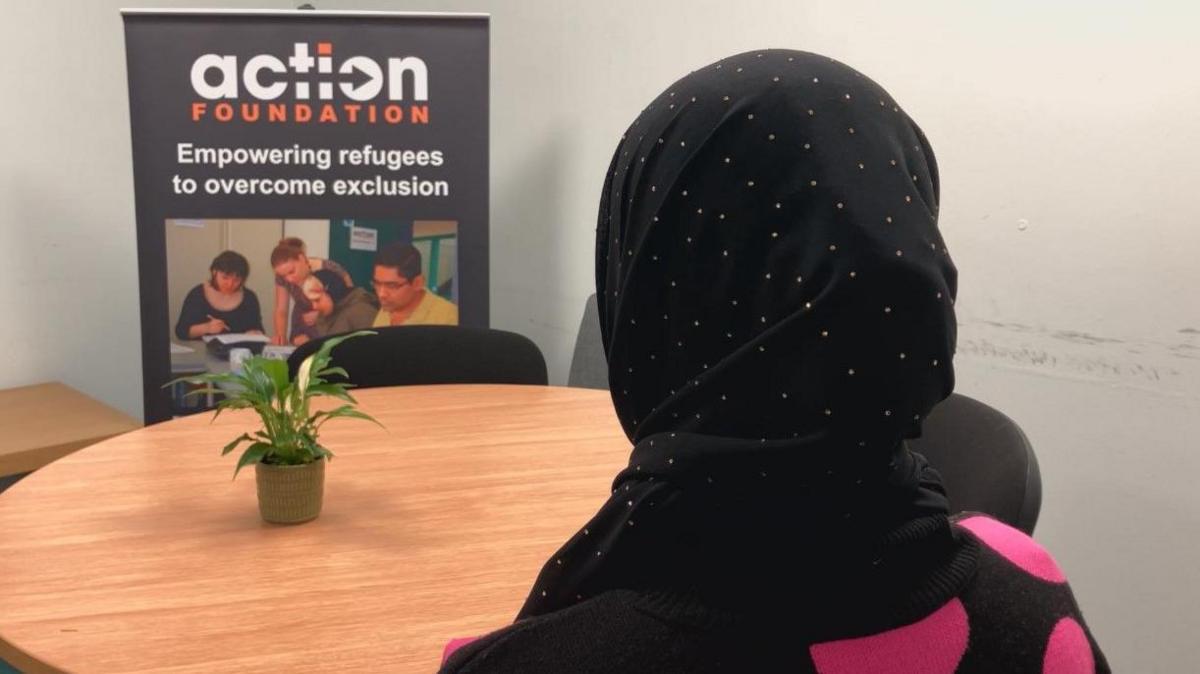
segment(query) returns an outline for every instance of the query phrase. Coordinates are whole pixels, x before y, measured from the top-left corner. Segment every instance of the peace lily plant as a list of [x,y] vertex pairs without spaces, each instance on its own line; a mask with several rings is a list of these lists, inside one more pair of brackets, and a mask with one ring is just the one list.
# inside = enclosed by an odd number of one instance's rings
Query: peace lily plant
[[[214,420],[225,410],[253,408],[259,416],[263,428],[253,433],[244,433],[224,446],[222,456],[247,443],[235,467],[235,478],[241,469],[251,464],[255,466],[260,514],[269,522],[296,523],[314,519],[320,512],[323,494],[324,464],[335,455],[317,440],[325,422],[339,418],[356,418],[378,423],[373,417],[354,408],[357,402],[348,392],[349,384],[329,381],[332,376],[349,377],[345,369],[331,365],[331,350],[347,339],[377,333],[370,331],[360,331],[325,340],[315,353],[306,358],[299,367],[294,381],[289,381],[287,362],[258,356],[245,360],[238,371],[199,375],[176,380],[204,386],[188,395],[215,393],[224,396],[217,405]],[[335,398],[345,403],[332,409],[313,412],[310,408],[312,400],[323,397]]]

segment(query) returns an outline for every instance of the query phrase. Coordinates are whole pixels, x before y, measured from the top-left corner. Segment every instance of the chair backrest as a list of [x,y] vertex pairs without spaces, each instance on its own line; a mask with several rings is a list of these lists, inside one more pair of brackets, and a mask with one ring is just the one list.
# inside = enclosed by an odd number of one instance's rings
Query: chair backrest
[[592,294],[586,301],[582,319],[575,344],[574,352],[568,377],[568,386],[583,388],[608,389],[608,374],[607,363],[601,340],[596,294]]
[[961,394],[953,394],[935,408],[926,419],[921,438],[909,441],[910,449],[925,456],[941,475],[948,494],[952,512],[976,511],[988,514],[1032,535],[1040,511],[1042,496],[1040,472],[1034,451],[1026,435],[1014,421],[994,408]]
[[[374,328],[378,334],[353,338],[335,347],[332,352],[333,364],[348,371],[350,382],[359,388],[404,385],[471,383],[546,385],[549,381],[544,356],[532,341],[522,335],[498,330],[440,325],[416,325]],[[300,346],[288,359],[289,377],[294,377],[302,361],[318,349],[324,339],[317,339]]]

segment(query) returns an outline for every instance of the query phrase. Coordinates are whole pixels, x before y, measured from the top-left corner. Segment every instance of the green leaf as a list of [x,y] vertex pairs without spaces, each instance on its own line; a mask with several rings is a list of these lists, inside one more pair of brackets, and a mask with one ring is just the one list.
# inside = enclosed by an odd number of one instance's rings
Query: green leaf
[[219,394],[224,393],[223,389],[207,386],[203,388],[190,390],[184,393],[184,397],[212,394]]
[[362,330],[331,338],[323,342],[318,352],[314,355],[322,359],[328,358],[332,349],[346,340],[362,336],[371,335],[377,335],[377,332],[369,330]]
[[357,401],[345,390],[344,385],[338,384],[319,384],[317,385],[310,385],[308,392],[309,397],[314,397],[325,396],[332,397],[352,403]]
[[263,363],[280,362],[255,356],[243,364],[242,375],[248,380],[250,391],[258,401],[269,405],[275,398],[276,389],[274,379],[264,367]]
[[222,450],[221,454],[222,456],[226,455],[235,449],[240,443],[248,441],[252,441],[253,437],[246,433],[243,433],[242,435],[236,438],[225,446]]
[[343,367],[327,367],[316,373],[323,378],[332,375],[339,375],[348,380],[349,378],[349,374]]
[[317,429],[326,422],[335,418],[354,418],[369,421],[383,428],[382,424],[369,415],[356,409],[350,405],[344,405],[323,414],[324,416],[317,425]]
[[260,462],[267,454],[272,449],[271,446],[264,443],[254,443],[247,448],[240,458],[235,469],[234,479],[242,468],[248,465]]
[[273,383],[275,396],[278,399],[282,398],[284,391],[289,385],[288,374],[288,370],[286,361],[273,359],[260,358],[261,363],[259,364],[263,371],[269,376]]
[[222,412],[227,409],[241,409],[254,406],[250,402],[234,397],[232,398],[226,398],[218,402],[213,417],[209,423],[215,422]]
[[279,400],[285,401],[291,399],[296,393],[296,387],[295,383],[289,381],[287,385],[280,391]]
[[235,393],[218,402],[217,407],[223,409],[239,409],[253,407],[254,403],[250,400],[240,397]]

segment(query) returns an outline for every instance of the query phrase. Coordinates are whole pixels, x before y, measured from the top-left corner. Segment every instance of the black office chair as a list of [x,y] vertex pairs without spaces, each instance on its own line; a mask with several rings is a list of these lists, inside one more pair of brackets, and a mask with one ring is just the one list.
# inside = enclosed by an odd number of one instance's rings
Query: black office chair
[[[333,365],[343,367],[349,375],[350,382],[358,388],[404,385],[440,384],[469,384],[473,383],[547,385],[548,376],[544,357],[536,345],[526,337],[514,333],[490,329],[440,325],[417,325],[373,328],[378,334],[352,338],[336,346],[332,351]],[[303,360],[316,351],[326,338],[309,341],[295,350],[288,360],[289,377],[294,378]]]
[[586,301],[583,315],[576,341],[568,376],[568,386],[580,388],[609,389],[608,380],[607,363],[601,340],[596,294],[592,294]]
[[[951,512],[976,511],[985,513],[1032,535],[1039,514],[1041,503],[1041,483],[1039,467],[1032,446],[1018,425],[996,409],[957,392],[937,406],[926,419],[921,439],[909,441],[909,448],[925,456],[941,475],[950,500]],[[567,384],[572,387],[608,389],[607,365],[600,338],[596,296],[588,297],[576,343]]]
[[[4,475],[0,475],[0,494],[9,487],[17,483],[21,479],[29,473],[18,473],[20,474]],[[0,674],[3,674],[4,670],[0,668]]]
[[934,408],[924,422],[922,438],[908,441],[910,449],[925,456],[941,475],[949,498],[952,512],[976,511],[988,514],[1029,534],[1033,533],[1040,511],[1042,496],[1040,471],[1033,448],[1021,428],[1011,419],[994,408],[967,396],[955,393]]

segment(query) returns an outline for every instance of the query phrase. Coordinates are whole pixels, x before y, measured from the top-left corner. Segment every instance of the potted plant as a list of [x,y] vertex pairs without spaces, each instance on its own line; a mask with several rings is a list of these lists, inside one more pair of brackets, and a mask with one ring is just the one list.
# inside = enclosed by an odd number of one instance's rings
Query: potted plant
[[[259,513],[268,522],[290,524],[316,519],[322,508],[325,464],[335,455],[317,441],[323,423],[335,418],[358,418],[378,423],[375,419],[355,408],[357,402],[348,392],[349,384],[332,382],[326,378],[337,375],[348,377],[345,369],[331,366],[330,350],[348,338],[377,333],[361,331],[326,340],[317,351],[301,363],[294,381],[289,381],[286,361],[255,356],[245,360],[237,371],[199,375],[175,380],[201,385],[205,387],[188,394],[221,393],[224,397],[217,405],[214,420],[225,410],[253,408],[260,417],[262,428],[254,433],[244,433],[223,447],[222,456],[247,443],[235,467],[234,478],[244,466],[255,465]],[[310,402],[319,397],[337,398],[345,403],[332,409],[312,412]]]

